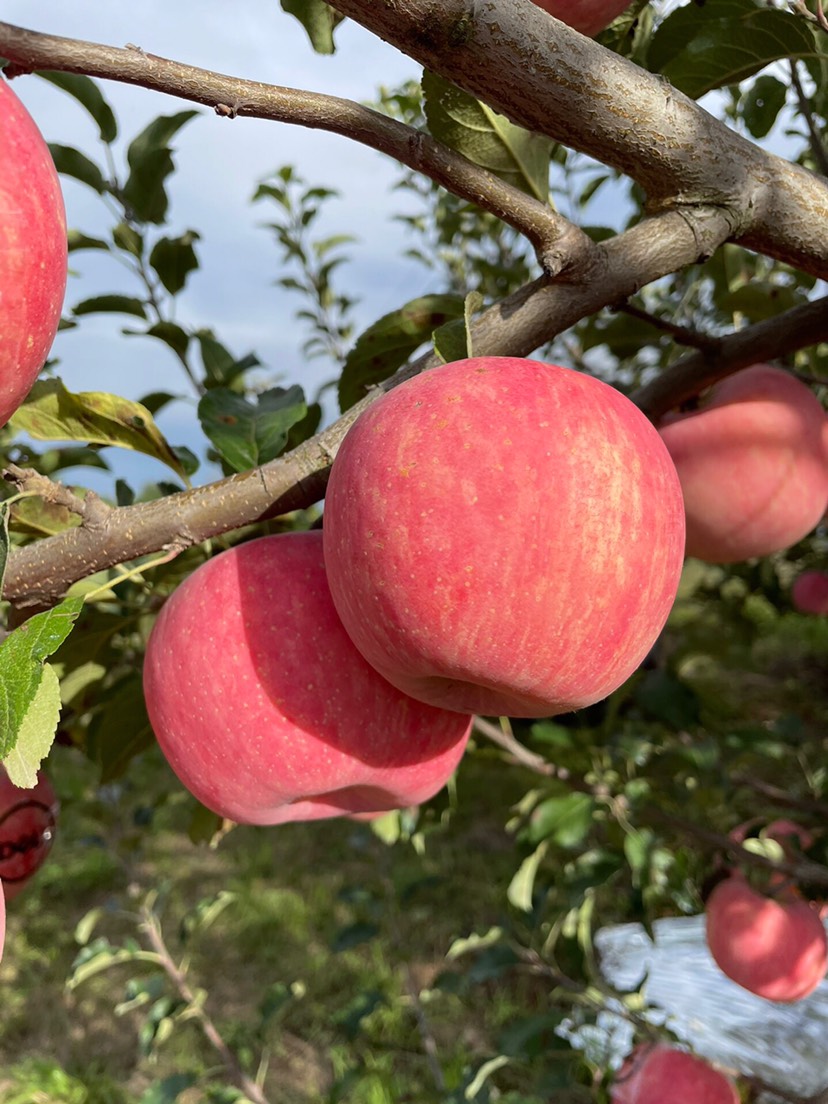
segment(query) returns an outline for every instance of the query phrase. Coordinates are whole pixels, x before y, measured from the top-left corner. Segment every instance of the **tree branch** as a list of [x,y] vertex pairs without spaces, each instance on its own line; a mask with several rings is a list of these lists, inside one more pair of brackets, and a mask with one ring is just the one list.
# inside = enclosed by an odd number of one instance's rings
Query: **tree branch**
[[634,392],[631,397],[655,422],[664,414],[731,373],[756,363],[780,358],[807,346],[828,340],[828,297],[824,297],[721,338],[715,351],[700,350],[681,359],[655,380]]
[[540,265],[548,275],[556,275],[565,269],[587,267],[596,249],[589,236],[549,207],[460,155],[428,135],[356,102],[328,95],[264,84],[197,68],[132,47],[123,49],[35,32],[0,22],[0,55],[13,62],[6,76],[42,69],[76,73],[133,84],[212,107],[219,116],[229,118],[244,116],[289,123],[342,135],[388,155],[417,172],[423,173],[456,195],[495,215],[526,236],[536,251]]
[[756,146],[727,127],[665,81],[570,29],[527,0],[476,0],[336,0],[334,6],[341,12],[521,125],[563,143],[623,172],[645,188],[651,212],[677,206],[719,206],[729,214],[735,241],[823,277],[828,276],[828,182]]

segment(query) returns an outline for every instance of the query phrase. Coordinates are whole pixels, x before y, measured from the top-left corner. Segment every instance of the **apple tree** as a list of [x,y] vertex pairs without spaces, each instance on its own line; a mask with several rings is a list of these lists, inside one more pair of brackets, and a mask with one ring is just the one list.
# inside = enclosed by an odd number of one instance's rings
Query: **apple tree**
[[[135,25],[142,45],[122,48],[0,25],[0,194],[24,195],[34,174],[11,143],[13,90],[26,80],[47,79],[77,101],[97,126],[102,152],[96,160],[68,136],[50,149],[57,171],[97,193],[112,222],[106,236],[68,225],[72,266],[94,250],[125,267],[131,287],[64,305],[64,329],[99,314],[124,322],[124,338],[173,363],[197,418],[201,454],[168,441],[154,420],[177,392],[134,393],[115,373],[111,393],[74,390],[69,361],[48,360],[38,379],[17,388],[0,435],[4,475],[0,576],[6,633],[1,645],[2,759],[10,778],[25,791],[56,755],[83,759],[105,792],[146,786],[145,834],[171,815],[194,863],[199,844],[228,847],[236,821],[312,833],[305,821],[334,817],[380,856],[383,892],[351,887],[339,949],[390,939],[403,922],[412,862],[428,882],[428,856],[464,819],[473,826],[481,793],[496,802],[508,858],[492,876],[497,911],[464,915],[439,952],[449,964],[419,983],[411,968],[398,992],[363,992],[338,1022],[349,1057],[306,1099],[650,1102],[645,1063],[654,1055],[664,1084],[689,1077],[721,1097],[815,1099],[828,1087],[803,1059],[796,1086],[787,1085],[759,1049],[723,1046],[665,1017],[642,975],[625,987],[603,959],[602,934],[634,921],[658,942],[659,922],[699,917],[715,902],[715,962],[762,1002],[770,1037],[778,1004],[803,1001],[822,982],[828,956],[820,904],[828,897],[828,23],[819,0],[635,0],[628,6],[554,0],[281,0],[284,20],[300,20],[321,70],[352,20],[422,66],[422,81],[377,90],[365,82],[366,103],[224,75],[153,54],[152,28]],[[257,214],[267,210],[284,293],[296,303],[296,345],[326,365],[329,381],[315,395],[295,383],[263,386],[256,352],[233,348],[207,326],[185,326],[174,311],[200,264],[199,232],[171,219],[169,190],[176,137],[206,107],[219,152],[223,128],[252,117],[325,130],[373,148],[397,163],[412,256],[431,288],[359,331],[343,265],[356,244],[317,229],[338,183],[319,165],[286,166],[250,187]],[[570,589],[553,616],[535,617],[492,581],[475,652],[503,631],[487,697],[453,695],[470,665],[438,672],[451,691],[433,700],[397,636],[410,595],[397,607],[356,589],[369,549],[339,536],[374,506],[393,520],[430,512],[469,562],[440,562],[434,544],[409,548],[384,566],[384,578],[420,573],[416,589],[431,600],[448,571],[457,596],[443,618],[428,601],[417,615],[453,656],[476,611],[464,605],[462,574],[495,562],[499,529],[510,532],[511,559],[501,573],[546,585],[544,558]],[[471,386],[464,408],[471,448],[428,458],[433,432],[408,443],[392,479],[386,455],[369,456],[390,399],[470,362],[481,375],[531,358],[575,370],[602,418],[640,419],[647,444],[613,444],[611,461],[596,434],[576,470],[568,437],[579,424],[599,416],[579,393],[535,441],[521,414],[528,397],[485,407]],[[190,1020],[218,1055],[226,1088],[206,1087],[204,1099],[280,1100],[278,1070],[255,1074],[256,1045],[233,1046],[165,942],[154,886],[118,947],[99,908],[69,923],[82,946],[71,972],[72,987],[128,963],[135,970],[123,1008],[144,1009],[142,1036],[148,1052]],[[509,468],[496,438],[562,458],[529,509],[528,474],[472,529],[463,511],[469,485],[499,487],[494,469]],[[498,693],[533,658],[543,678],[570,662],[579,672],[599,663],[624,672],[599,695]],[[21,275],[0,253],[1,367],[35,376],[47,354],[13,331]],[[106,82],[126,82],[178,98],[123,148]],[[378,1007],[404,1003],[416,1031],[416,1071],[401,1081],[382,1064]],[[56,330],[66,264],[38,212],[25,215],[29,271],[52,273],[51,306],[36,321]],[[83,471],[108,470],[105,448],[125,448],[162,460],[170,477],[138,489],[115,473],[105,494],[84,486]],[[469,1030],[464,1050],[446,1038],[502,993],[518,1004],[484,1039]],[[631,591],[650,615],[650,634],[632,656],[616,623]],[[262,1004],[262,1024],[287,1024],[299,988],[279,983]],[[352,744],[332,752],[320,718],[339,709],[353,730]],[[193,1088],[195,1076],[178,1069],[146,1092],[170,1102]],[[219,921],[229,898],[199,901],[182,931]],[[431,473],[404,505],[398,485],[419,465]],[[140,823],[118,839],[131,864],[141,846]],[[0,861],[32,849],[15,827]],[[283,697],[304,694],[283,732]],[[406,733],[395,757],[384,756],[390,730]],[[565,649],[555,662],[543,658],[547,634]],[[260,797],[275,776],[279,809]],[[325,583],[323,538],[339,616]],[[170,774],[157,740],[193,797]]]

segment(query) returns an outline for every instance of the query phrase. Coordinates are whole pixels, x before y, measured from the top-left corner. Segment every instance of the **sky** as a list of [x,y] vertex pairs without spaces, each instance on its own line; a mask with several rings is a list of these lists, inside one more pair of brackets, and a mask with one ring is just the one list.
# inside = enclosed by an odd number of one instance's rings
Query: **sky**
[[[429,288],[428,272],[401,255],[410,240],[392,214],[404,208],[405,198],[391,191],[400,169],[389,159],[342,137],[262,120],[221,118],[199,106],[199,114],[173,140],[178,171],[170,181],[171,209],[167,233],[175,236],[191,227],[203,236],[196,247],[202,264],[179,299],[178,320],[188,325],[209,327],[238,356],[253,350],[279,383],[302,383],[309,394],[334,372],[328,363],[305,360],[300,347],[307,334],[293,318],[299,300],[273,284],[284,271],[277,248],[261,225],[274,214],[264,203],[249,203],[257,182],[285,164],[293,164],[309,184],[320,184],[340,191],[318,232],[354,234],[353,262],[340,269],[345,292],[361,301],[356,315],[360,328]],[[365,101],[371,99],[379,85],[393,86],[420,75],[415,63],[350,22],[339,27],[334,57],[315,55],[298,20],[284,13],[277,0],[234,0],[233,4],[204,4],[202,0],[144,0],[140,5],[122,0],[36,0],[4,0],[2,19],[31,29],[118,46],[134,43],[149,52],[228,74]],[[179,392],[190,397],[161,411],[157,421],[172,443],[193,445],[202,439],[196,424],[191,390],[170,352],[158,341],[123,338],[118,331],[131,320],[120,315],[85,316],[78,329],[59,334],[52,353],[61,359],[58,373],[70,390],[110,390],[135,399],[155,389]],[[73,145],[100,161],[101,151],[94,122],[72,98],[33,75],[14,79],[13,88],[32,114],[47,141]],[[132,276],[113,260],[89,250],[71,255],[66,307],[102,292],[142,293]],[[152,118],[195,106],[152,91],[104,81],[101,85],[119,120],[121,150]],[[62,178],[69,227],[103,237],[113,221],[98,196],[84,185]],[[168,478],[161,465],[120,454],[115,462],[124,477]],[[206,470],[195,481],[216,475]]]

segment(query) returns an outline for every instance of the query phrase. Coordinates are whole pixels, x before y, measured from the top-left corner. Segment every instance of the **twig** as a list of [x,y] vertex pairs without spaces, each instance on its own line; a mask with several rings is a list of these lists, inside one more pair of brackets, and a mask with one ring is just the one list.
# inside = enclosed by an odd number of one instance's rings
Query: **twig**
[[675,323],[657,316],[628,302],[616,306],[616,311],[644,321],[655,328],[671,336],[676,343],[696,348],[705,352],[713,353],[717,352],[721,344],[721,338],[709,335]]
[[245,1074],[235,1054],[229,1047],[190,987],[185,975],[173,960],[167,947],[157,918],[149,908],[144,906],[141,911],[140,927],[149,945],[156,953],[165,972],[175,989],[187,1006],[190,1016],[197,1021],[205,1037],[218,1053],[231,1080],[253,1104],[269,1104],[260,1086]]
[[637,389],[631,397],[654,421],[667,412],[729,374],[758,362],[781,358],[799,349],[828,339],[828,297],[824,297],[721,338],[716,352],[702,351],[691,354],[677,362],[652,382]]
[[410,1000],[432,1079],[436,1088],[440,1094],[445,1094],[447,1087],[445,1079],[440,1063],[437,1043],[424,1009],[409,966],[405,965],[404,970],[404,977],[405,987]]
[[484,718],[477,716],[474,720],[474,730],[504,750],[512,761],[528,768],[537,773],[552,777],[557,776],[565,779],[569,774],[564,770],[559,771],[553,764],[548,762],[541,756],[533,752],[520,743],[515,737]]
[[124,49],[39,33],[0,22],[0,54],[14,63],[6,75],[44,69],[83,74],[138,85],[212,107],[221,118],[254,117],[299,125],[342,135],[392,157],[413,170],[425,174],[450,191],[502,219],[529,239],[544,271],[548,276],[588,268],[598,249],[584,232],[545,204],[529,196],[426,134],[354,101],[313,92],[281,87],[229,76],[174,61],[134,48]]
[[24,468],[9,462],[2,471],[5,480],[17,487],[19,492],[36,495],[49,503],[62,506],[83,519],[84,524],[93,528],[101,525],[112,509],[94,491],[88,490],[85,497],[80,497],[62,483],[50,479],[31,468]]
[[805,93],[799,74],[797,60],[791,59],[790,64],[791,78],[797,97],[800,113],[805,120],[809,133],[811,150],[814,160],[823,176],[828,176],[828,155],[815,121],[809,100]]

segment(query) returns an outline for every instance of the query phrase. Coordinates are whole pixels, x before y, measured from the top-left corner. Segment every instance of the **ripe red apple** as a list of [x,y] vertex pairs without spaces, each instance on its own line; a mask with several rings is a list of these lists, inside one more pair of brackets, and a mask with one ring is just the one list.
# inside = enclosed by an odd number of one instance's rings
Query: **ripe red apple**
[[648,653],[674,602],[683,555],[683,507],[676,472],[655,428],[621,392],[583,373],[527,359],[486,357],[445,364],[401,384],[373,404],[350,429],[333,464],[325,506],[325,559],[335,605],[357,648],[381,674],[405,693],[438,706],[488,715],[545,716],[574,710],[606,697],[630,675]]
[[812,570],[802,572],[793,583],[791,594],[791,599],[794,606],[800,612],[813,615],[828,616],[828,572]]
[[708,899],[706,907],[706,937],[711,954],[723,973],[744,988],[766,999],[779,1002],[797,1001],[809,995],[821,982],[828,966],[828,946],[825,929],[817,909],[791,893],[774,900],[754,890],[740,874],[734,874],[716,886]]
[[29,789],[18,788],[10,780],[4,769],[0,766],[0,880],[6,902],[19,894],[47,857],[53,843],[59,804],[49,779],[40,771],[36,785]]
[[57,332],[67,277],[67,241],[64,205],[55,167],[47,146],[33,120],[6,81],[0,78],[0,425],[4,425],[25,398],[43,366]]
[[421,705],[392,688],[359,655],[342,627],[331,600],[324,568],[321,532],[306,532],[266,537],[237,546],[202,565],[178,588],[163,607],[149,639],[144,668],[144,689],[150,719],[162,750],[182,783],[204,804],[218,814],[240,823],[269,824],[381,811],[418,804],[435,794],[446,782],[462,756],[470,730],[470,717]]
[[678,471],[684,496],[687,525],[687,555],[715,563],[735,562],[785,549],[816,527],[828,504],[828,434],[824,409],[808,387],[787,373],[767,365],[754,365],[716,384],[698,409],[666,417],[659,430]]
[[613,20],[630,6],[630,0],[534,0],[534,2],[554,17],[587,36],[594,36],[607,27]]
[[664,1044],[641,1044],[634,1050],[620,1070],[610,1090],[611,1104],[739,1104],[739,1096],[734,1085],[727,1077],[699,1058]]

